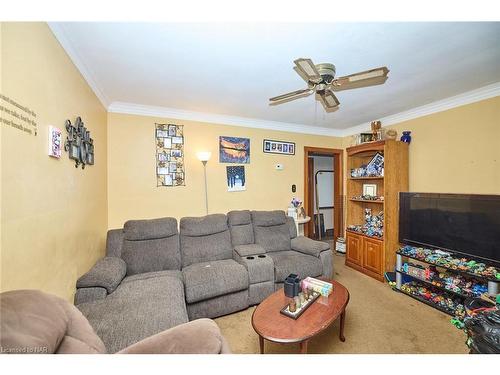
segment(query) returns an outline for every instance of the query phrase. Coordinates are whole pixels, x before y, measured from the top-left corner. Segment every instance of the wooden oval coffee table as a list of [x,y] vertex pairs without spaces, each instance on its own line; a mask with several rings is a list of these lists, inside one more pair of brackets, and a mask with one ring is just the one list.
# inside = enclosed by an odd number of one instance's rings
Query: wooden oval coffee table
[[289,302],[289,298],[285,296],[283,288],[275,292],[258,305],[252,316],[252,325],[254,329],[259,336],[260,352],[264,354],[264,339],[274,342],[283,344],[292,343],[300,343],[300,353],[307,353],[307,346],[309,340],[327,328],[340,317],[340,330],[339,337],[342,342],[345,341],[344,333],[345,309],[349,300],[349,292],[343,285],[335,281],[324,279],[324,280],[333,284],[333,292],[327,297],[319,297],[299,318],[295,320],[280,313],[280,310]]

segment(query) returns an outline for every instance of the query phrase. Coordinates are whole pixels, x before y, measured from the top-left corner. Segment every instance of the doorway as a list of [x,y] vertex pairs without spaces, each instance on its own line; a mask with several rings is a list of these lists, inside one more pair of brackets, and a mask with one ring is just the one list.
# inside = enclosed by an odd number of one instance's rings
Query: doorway
[[304,165],[305,189],[304,208],[307,216],[311,217],[310,221],[304,225],[304,235],[310,238],[326,241],[335,241],[343,232],[343,222],[342,191],[343,187],[342,178],[342,170],[343,166],[342,161],[343,151],[336,149],[309,147],[304,147]]

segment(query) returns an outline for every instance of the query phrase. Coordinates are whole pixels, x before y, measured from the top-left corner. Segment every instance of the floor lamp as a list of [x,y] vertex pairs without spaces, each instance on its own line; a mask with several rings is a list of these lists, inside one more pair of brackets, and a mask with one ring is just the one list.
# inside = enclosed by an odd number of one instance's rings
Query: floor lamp
[[206,169],[206,165],[211,156],[211,152],[198,152],[197,155],[198,159],[202,162],[204,169],[204,174],[205,194],[205,199],[206,213],[208,216],[208,197],[207,180]]

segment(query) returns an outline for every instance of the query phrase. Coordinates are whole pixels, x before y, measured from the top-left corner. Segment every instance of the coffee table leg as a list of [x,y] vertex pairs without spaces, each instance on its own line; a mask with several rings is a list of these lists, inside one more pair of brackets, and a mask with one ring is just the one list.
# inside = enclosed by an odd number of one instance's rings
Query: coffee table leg
[[263,337],[259,335],[259,339],[260,353],[263,354],[264,354],[264,339]]
[[307,354],[308,340],[300,342],[300,353],[303,354]]
[[345,314],[345,308],[341,315],[340,320],[340,328],[339,337],[342,342],[345,342],[344,332]]

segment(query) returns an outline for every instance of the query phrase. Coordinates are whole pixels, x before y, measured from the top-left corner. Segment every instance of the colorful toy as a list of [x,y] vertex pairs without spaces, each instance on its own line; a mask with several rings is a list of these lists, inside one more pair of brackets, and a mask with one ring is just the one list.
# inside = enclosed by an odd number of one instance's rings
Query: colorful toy
[[492,279],[500,280],[500,270],[492,266],[486,266],[486,264],[481,262],[477,262],[464,257],[460,258],[454,257],[453,254],[437,250],[413,247],[408,245],[400,248],[399,252],[403,255],[406,255],[432,264],[450,269],[457,270]]

